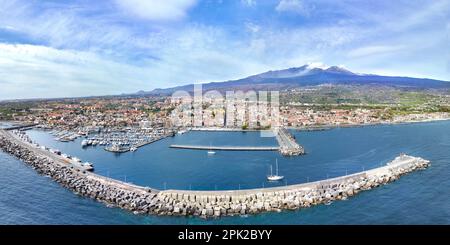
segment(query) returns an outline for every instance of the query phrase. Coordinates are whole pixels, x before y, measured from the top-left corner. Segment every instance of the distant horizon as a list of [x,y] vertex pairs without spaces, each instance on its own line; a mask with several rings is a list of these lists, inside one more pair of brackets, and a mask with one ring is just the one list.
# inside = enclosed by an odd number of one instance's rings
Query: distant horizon
[[87,2],[82,0],[52,1],[0,0],[0,100],[106,96],[180,86],[195,83],[219,82],[238,79],[272,70],[279,70],[310,63],[342,66],[351,71],[368,74],[422,78],[450,81],[450,69],[448,36],[449,28],[450,2],[445,0],[429,1],[421,0],[409,1],[405,0],[368,2],[364,1],[256,0],[164,0],[115,0],[96,2]]

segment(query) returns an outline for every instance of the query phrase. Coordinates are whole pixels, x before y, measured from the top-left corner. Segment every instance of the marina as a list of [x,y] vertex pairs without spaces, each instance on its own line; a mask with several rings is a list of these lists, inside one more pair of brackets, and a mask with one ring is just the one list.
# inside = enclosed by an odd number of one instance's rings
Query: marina
[[[4,151],[9,152],[24,160],[40,172],[51,176],[55,181],[81,195],[119,207],[137,214],[188,216],[197,216],[205,218],[252,214],[285,210],[292,210],[322,204],[329,204],[334,200],[345,200],[361,191],[368,190],[397,180],[400,176],[415,171],[424,169],[429,166],[430,161],[421,158],[402,154],[386,164],[377,168],[349,175],[301,184],[259,189],[220,191],[205,191],[159,190],[152,188],[140,186],[112,179],[85,171],[73,170],[55,154],[51,155],[46,151],[19,137],[6,131],[0,130],[1,142],[0,146]],[[278,180],[280,176],[268,176]]]
[[129,127],[121,130],[114,130],[108,129],[104,130],[98,129],[92,132],[88,130],[80,130],[76,133],[72,131],[60,130],[53,130],[49,133],[54,136],[54,141],[67,142],[71,142],[79,138],[83,138],[81,142],[81,147],[91,147],[102,146],[105,151],[116,153],[125,153],[130,151],[134,152],[141,147],[158,141],[165,138],[174,136],[175,134],[172,130],[160,129],[156,129],[144,130],[136,128],[131,128]]
[[[79,212],[65,212],[61,215],[69,222],[82,219],[87,223],[166,223],[176,224],[181,222],[195,223],[204,222],[216,224],[231,223],[241,224],[257,222],[267,224],[298,223],[327,223],[331,222],[352,223],[426,223],[421,214],[426,213],[427,220],[432,216],[445,222],[446,218],[442,214],[445,196],[436,195],[439,190],[438,186],[449,181],[443,177],[446,155],[443,151],[448,143],[448,135],[440,134],[450,124],[447,122],[369,127],[368,128],[336,129],[320,132],[309,132],[301,134],[302,141],[309,150],[309,154],[298,158],[280,158],[279,170],[291,184],[322,180],[328,177],[351,175],[360,171],[379,167],[387,162],[400,152],[411,152],[415,155],[422,155],[431,160],[432,167],[422,172],[410,175],[382,188],[377,188],[357,198],[351,198],[344,202],[328,202],[313,208],[304,209],[300,212],[274,212],[262,216],[234,217],[201,221],[189,218],[173,218],[158,216],[134,216],[131,212],[127,214],[115,209],[94,205],[92,201],[78,198],[71,193],[58,191],[60,187],[44,183],[52,180],[38,175],[34,178],[44,188],[54,188],[55,198],[79,200],[81,208],[98,215],[85,216]],[[258,180],[266,178],[268,166],[275,163],[278,154],[269,152],[235,152],[232,156],[224,152],[214,157],[214,169],[202,169],[202,158],[206,159],[205,153],[196,154],[197,151],[177,151],[169,153],[171,149],[166,147],[172,143],[186,143],[187,138],[192,138],[189,143],[194,144],[199,140],[205,141],[204,134],[187,134],[182,137],[168,138],[156,144],[143,148],[139,155],[127,154],[115,157],[111,154],[103,153],[102,149],[81,149],[78,142],[67,143],[55,142],[51,136],[43,137],[49,133],[36,130],[26,131],[30,137],[44,144],[95,163],[97,172],[123,181],[123,173],[127,174],[126,180],[144,186],[153,186],[164,191],[163,181],[167,181],[167,189],[189,190],[192,182],[192,190],[215,190],[214,184],[221,189],[238,189],[240,183],[240,189],[258,188]],[[367,212],[375,207],[382,212],[407,212],[414,215],[414,220],[403,218],[393,220],[379,212],[371,216],[367,216]],[[53,206],[44,199],[41,205],[29,200],[33,205],[27,207],[32,213],[45,206],[61,212],[61,206]],[[238,140],[243,144],[254,145],[251,135],[245,134],[245,139],[236,134],[228,135],[228,140]],[[332,143],[345,136],[347,140],[331,149],[320,143],[325,138]],[[152,154],[152,161],[145,160],[150,158],[143,156],[151,152],[158,152],[165,156],[163,164],[159,165],[160,159],[157,154]],[[209,134],[207,142],[223,143],[224,134],[213,138]],[[177,162],[189,167],[176,168],[171,162],[174,155],[181,155]],[[204,180],[203,184],[194,182],[186,170],[195,172],[196,179]],[[423,149],[423,143],[432,139],[436,147]],[[246,177],[247,182],[233,182],[238,174]],[[266,164],[254,154],[262,154],[270,159]],[[417,210],[409,208],[409,203],[429,208]],[[407,138],[407,144],[395,140],[399,134]],[[167,176],[177,176],[178,183],[169,180]],[[230,171],[240,165],[240,173]],[[377,154],[371,154],[368,148],[375,148]],[[49,223],[61,223],[49,217]],[[248,155],[252,158],[242,160],[243,155]],[[231,157],[236,160],[231,162],[224,159]],[[169,169],[171,174],[166,175],[164,168]],[[335,216],[349,212],[353,215]],[[30,179],[27,174],[22,181]],[[206,176],[213,176],[214,182]],[[279,186],[286,186],[284,180]],[[424,187],[417,190],[417,184]],[[321,152],[316,154],[316,149],[321,149]],[[368,137],[374,141],[365,141]],[[5,156],[0,153],[0,160]],[[4,166],[13,167],[3,162]],[[351,153],[344,150],[350,148]],[[349,155],[343,159],[343,154]],[[246,166],[252,166],[250,171]],[[47,215],[53,215],[51,210]],[[415,134],[409,135],[412,130]],[[271,145],[271,141],[265,143]],[[117,166],[117,170],[111,166]]]

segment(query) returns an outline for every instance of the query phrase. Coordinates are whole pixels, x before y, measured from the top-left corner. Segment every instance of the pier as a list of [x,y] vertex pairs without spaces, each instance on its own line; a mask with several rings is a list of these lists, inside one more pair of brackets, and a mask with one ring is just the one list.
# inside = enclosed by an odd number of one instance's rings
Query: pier
[[259,147],[251,146],[211,146],[191,145],[170,145],[170,148],[184,149],[201,150],[207,150],[228,151],[278,151],[280,147],[272,147],[268,146],[268,147],[263,146]]

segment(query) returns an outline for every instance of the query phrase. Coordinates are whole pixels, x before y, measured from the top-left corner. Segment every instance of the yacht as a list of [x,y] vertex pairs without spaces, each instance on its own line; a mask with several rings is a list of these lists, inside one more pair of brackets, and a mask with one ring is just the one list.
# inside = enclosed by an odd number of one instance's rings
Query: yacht
[[276,173],[274,176],[272,170],[272,165],[270,165],[270,175],[267,176],[267,179],[270,181],[279,181],[283,179],[284,177],[285,176],[280,176],[278,172],[278,163],[276,159]]
[[130,147],[130,151],[133,152],[137,150],[137,148],[133,146],[134,147]]
[[83,141],[82,139],[81,146],[83,147],[88,146],[88,140],[84,139]]

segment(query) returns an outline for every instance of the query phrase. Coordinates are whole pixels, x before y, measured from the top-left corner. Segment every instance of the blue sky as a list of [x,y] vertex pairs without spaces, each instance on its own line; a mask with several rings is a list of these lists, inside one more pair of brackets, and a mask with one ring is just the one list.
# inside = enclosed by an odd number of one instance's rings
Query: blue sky
[[112,0],[99,1],[79,0],[66,1],[50,0],[0,0],[0,99],[56,97],[118,94],[191,83],[218,81],[240,78],[264,71],[299,66],[308,63],[343,66],[355,72],[385,75],[400,75],[450,80],[450,0],[427,1],[403,0],[390,1],[272,0]]

